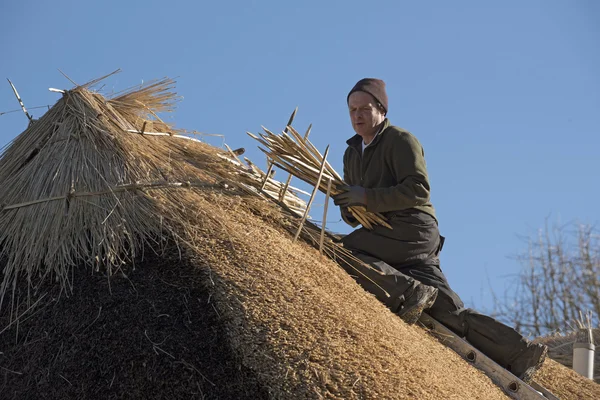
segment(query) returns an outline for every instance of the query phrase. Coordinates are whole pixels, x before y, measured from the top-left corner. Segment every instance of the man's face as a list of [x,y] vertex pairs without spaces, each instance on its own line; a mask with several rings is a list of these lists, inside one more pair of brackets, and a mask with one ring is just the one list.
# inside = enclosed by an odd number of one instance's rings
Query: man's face
[[365,92],[357,91],[351,94],[348,101],[349,111],[352,125],[356,133],[365,139],[371,139],[377,132],[378,126],[384,121],[385,117],[383,111],[379,108],[373,96]]

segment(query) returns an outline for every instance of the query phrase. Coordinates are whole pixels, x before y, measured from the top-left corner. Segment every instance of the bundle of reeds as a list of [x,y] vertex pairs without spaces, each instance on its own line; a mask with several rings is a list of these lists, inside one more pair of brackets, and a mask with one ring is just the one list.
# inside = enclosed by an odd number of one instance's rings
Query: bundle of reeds
[[[331,195],[334,196],[342,192],[342,187],[347,185],[340,176],[312,143],[307,138],[303,138],[291,125],[286,128],[289,134],[284,131],[279,135],[275,134],[263,126],[265,133],[258,136],[247,131],[247,134],[262,144],[265,148],[259,147],[272,161],[275,165],[307,183],[318,188],[322,193],[327,193],[328,182],[331,181]],[[374,225],[381,225],[392,229],[381,214],[369,212],[362,206],[351,206],[348,211],[366,228],[372,230]],[[321,165],[325,166],[321,173]]]

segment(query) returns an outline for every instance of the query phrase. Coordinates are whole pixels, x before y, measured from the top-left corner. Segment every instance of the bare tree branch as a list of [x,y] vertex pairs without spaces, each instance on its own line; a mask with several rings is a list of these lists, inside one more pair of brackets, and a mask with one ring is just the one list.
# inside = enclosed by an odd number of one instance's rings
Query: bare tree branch
[[523,267],[521,271],[514,279],[514,283],[504,295],[504,301],[500,302],[494,292],[494,315],[528,334],[538,336],[550,333],[571,330],[580,313],[593,312],[593,326],[598,326],[600,311],[600,236],[593,226],[573,223],[550,228],[547,220],[544,229],[540,229],[536,236],[527,238],[527,249],[517,256]]

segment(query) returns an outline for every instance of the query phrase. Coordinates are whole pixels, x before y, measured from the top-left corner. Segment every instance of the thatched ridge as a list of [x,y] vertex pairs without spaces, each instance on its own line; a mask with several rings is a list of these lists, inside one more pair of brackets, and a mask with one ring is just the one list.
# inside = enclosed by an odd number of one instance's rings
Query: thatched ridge
[[[43,117],[17,138],[0,159],[0,182],[5,189],[0,228],[12,230],[12,237],[0,232],[4,253],[4,288],[13,288],[15,313],[8,306],[0,310],[0,392],[11,398],[182,398],[242,398],[437,399],[444,398],[499,399],[507,398],[490,380],[426,333],[421,327],[408,326],[360,288],[336,263],[323,257],[308,243],[291,241],[297,217],[245,190],[237,182],[240,174],[218,156],[222,151],[198,142],[165,136],[146,136],[131,132],[153,123],[152,132],[176,132],[153,116],[170,98],[159,84],[152,92],[162,101],[135,103],[136,91],[108,100],[82,87],[69,92]],[[539,372],[542,383],[565,399],[600,397],[600,390],[551,361]],[[109,121],[98,109],[119,115]],[[74,288],[67,299],[60,287]],[[37,203],[13,208],[5,207],[26,202]],[[63,148],[56,142],[60,132]],[[17,301],[29,297],[30,303]]]
[[[19,274],[35,286],[47,278],[56,279],[65,287],[71,286],[69,273],[74,265],[82,260],[99,265],[111,270],[137,254],[143,243],[161,231],[161,221],[153,217],[158,210],[141,190],[118,190],[119,186],[139,184],[140,188],[155,181],[165,181],[166,168],[177,168],[175,164],[169,165],[162,156],[172,147],[179,151],[179,144],[148,140],[127,131],[141,129],[145,120],[154,113],[169,110],[175,97],[169,90],[172,81],[163,80],[134,91],[124,93],[112,99],[106,99],[83,86],[64,93],[63,97],[41,118],[31,125],[6,148],[0,160],[0,181],[3,187],[0,197],[2,208],[0,216],[2,254],[7,260],[0,295],[13,287]],[[155,129],[169,130],[169,126],[153,120]]]
[[[540,342],[546,344],[549,348],[549,356],[553,359],[571,369],[573,365],[573,346],[577,338],[577,332],[575,331],[567,334],[561,334],[557,333],[549,336],[537,339]],[[600,328],[592,329],[593,340],[596,347],[594,362],[594,379],[596,383],[600,383]]]

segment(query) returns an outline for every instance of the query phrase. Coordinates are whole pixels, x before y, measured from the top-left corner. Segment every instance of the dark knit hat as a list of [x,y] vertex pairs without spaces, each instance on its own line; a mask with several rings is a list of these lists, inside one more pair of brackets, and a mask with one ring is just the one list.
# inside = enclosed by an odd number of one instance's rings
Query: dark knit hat
[[385,83],[383,80],[372,78],[364,78],[357,82],[356,84],[349,93],[347,97],[347,102],[349,102],[349,98],[351,94],[357,91],[362,91],[368,93],[374,97],[383,107],[385,109],[385,113],[387,114],[388,108],[388,99],[385,88]]

